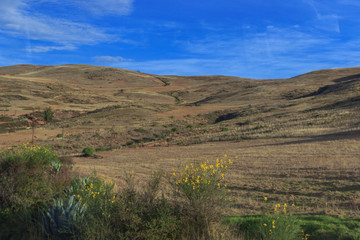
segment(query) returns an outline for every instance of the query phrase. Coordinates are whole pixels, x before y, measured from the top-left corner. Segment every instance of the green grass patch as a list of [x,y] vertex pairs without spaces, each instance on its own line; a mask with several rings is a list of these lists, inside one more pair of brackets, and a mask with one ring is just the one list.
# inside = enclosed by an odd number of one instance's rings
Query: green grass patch
[[302,220],[302,225],[304,230],[313,236],[309,239],[314,240],[330,239],[345,240],[360,240],[360,218],[339,218],[330,216],[318,215],[302,215],[298,217]]
[[98,147],[100,148],[96,148],[95,151],[97,152],[101,152],[108,151],[103,147]]
[[[295,223],[301,228],[301,233],[308,234],[307,240],[360,240],[360,218],[350,218],[346,219],[322,215],[293,215],[285,223],[290,225]],[[266,229],[265,224],[272,229],[272,220],[265,215],[247,215],[245,216],[226,217],[224,221],[234,230],[235,235],[239,236],[243,239],[253,240],[258,239],[270,239],[263,236],[264,232],[263,229]],[[305,235],[294,238],[274,238],[277,239],[304,239]],[[275,230],[279,221],[279,220],[275,218]]]

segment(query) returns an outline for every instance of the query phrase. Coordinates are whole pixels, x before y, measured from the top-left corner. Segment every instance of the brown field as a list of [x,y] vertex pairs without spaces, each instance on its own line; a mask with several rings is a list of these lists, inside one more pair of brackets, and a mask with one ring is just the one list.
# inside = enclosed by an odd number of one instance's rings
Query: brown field
[[[93,158],[75,157],[74,160],[77,170],[84,174],[89,174],[95,170],[97,174],[106,176],[114,180],[119,185],[123,185],[125,173],[133,170],[140,182],[147,178],[154,172],[160,169],[170,173],[172,168],[178,169],[189,163],[207,160],[211,161],[222,157],[226,154],[235,162],[229,170],[227,177],[233,200],[230,214],[245,213],[257,213],[271,208],[273,202],[293,203],[301,207],[301,212],[348,216],[360,216],[360,193],[359,189],[360,169],[359,163],[360,155],[359,135],[335,138],[327,140],[327,135],[322,138],[289,138],[249,140],[236,142],[225,142],[209,143],[187,146],[178,146],[116,150],[99,154],[100,158]],[[264,204],[264,196],[269,198],[269,204]]]
[[[300,212],[347,216],[360,216],[360,68],[320,70],[289,79],[258,80],[221,76],[159,76],[124,70],[83,65],[43,66],[19,65],[0,68],[0,150],[13,146],[32,141],[32,129],[25,119],[37,118],[42,121],[42,112],[47,107],[54,109],[54,121],[43,126],[35,126],[34,131],[35,144],[49,144],[61,155],[71,156],[74,161],[74,168],[81,173],[89,173],[93,171],[112,179],[121,187],[125,172],[134,170],[139,180],[139,185],[155,171],[161,169],[168,172],[187,163],[220,158],[226,154],[235,162],[227,174],[232,198],[229,214],[256,213],[270,208],[274,202],[296,203]],[[88,146],[107,149],[105,152],[97,152],[95,157],[80,157],[82,149]],[[63,133],[62,139],[56,136]],[[264,203],[265,195],[269,200]]]

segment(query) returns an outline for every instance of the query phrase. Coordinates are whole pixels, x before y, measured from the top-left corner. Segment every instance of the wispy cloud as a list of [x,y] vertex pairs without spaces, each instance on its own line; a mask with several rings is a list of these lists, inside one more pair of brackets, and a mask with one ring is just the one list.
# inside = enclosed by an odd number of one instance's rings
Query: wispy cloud
[[172,59],[168,60],[164,59],[145,61],[120,62],[112,66],[158,74],[203,75],[203,74],[230,75],[253,78],[271,78],[275,76],[279,78],[286,78],[301,74],[310,71],[325,68],[330,68],[354,66],[359,65],[358,60],[360,57],[359,41],[338,42],[336,38],[331,38],[321,35],[308,33],[299,27],[287,28],[279,28],[272,26],[268,26],[266,31],[245,35],[247,36],[233,36],[213,35],[201,40],[184,42],[182,45],[186,51],[188,56],[180,59]]
[[336,12],[337,9],[330,8],[326,5],[332,4],[330,1],[325,4],[318,1],[312,0],[302,0],[306,3],[313,9],[315,14],[316,18],[313,23],[315,27],[322,30],[335,32],[340,33],[339,18],[340,18]]
[[73,0],[71,1],[66,1],[68,2],[77,4],[83,8],[88,10],[97,15],[128,15],[132,10],[133,0],[90,0],[92,1],[86,0]]
[[127,59],[123,57],[119,56],[96,56],[92,58],[98,63],[101,64],[117,64],[123,62],[130,62],[133,60],[131,59]]
[[56,50],[58,51],[63,50],[72,50],[76,49],[76,47],[72,45],[66,45],[62,46],[40,46],[30,47],[26,48],[26,51],[31,52],[37,53],[41,53],[48,52]]
[[236,57],[234,56],[256,59],[275,58],[288,53],[303,54],[309,51],[316,46],[320,47],[325,43],[329,41],[327,38],[319,36],[314,36],[308,33],[303,32],[294,28],[277,28],[273,26],[268,26],[265,32],[249,33],[251,34],[224,37],[223,35],[214,35],[201,40],[184,43],[185,49],[191,53],[201,54],[206,55]]
[[350,5],[360,7],[360,2],[357,0],[338,0],[340,4]]
[[[40,4],[46,4],[46,1],[36,0],[31,1],[19,0],[2,0],[0,3],[0,9],[2,9],[0,16],[0,32],[17,37],[34,40],[38,40],[65,45],[58,47],[47,47],[48,50],[69,50],[69,44],[73,45],[71,46],[84,44],[89,45],[101,42],[113,41],[116,37],[109,34],[103,30],[95,27],[91,24],[74,21],[69,17],[68,19],[60,18],[56,18],[49,15],[45,15],[41,13],[34,8],[35,3]],[[126,14],[130,12],[131,8],[132,0],[98,0],[88,1],[78,0],[74,3],[86,5],[87,9],[98,14]],[[46,48],[40,46],[34,48],[34,52],[44,52]],[[63,5],[71,1],[61,1]],[[52,0],[53,3],[60,2]]]

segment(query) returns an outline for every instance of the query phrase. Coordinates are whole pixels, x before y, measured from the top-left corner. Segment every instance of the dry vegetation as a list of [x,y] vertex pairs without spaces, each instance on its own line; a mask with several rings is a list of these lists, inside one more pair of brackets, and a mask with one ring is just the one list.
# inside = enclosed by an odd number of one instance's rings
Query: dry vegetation
[[[256,213],[269,207],[262,201],[265,195],[271,203],[279,201],[298,204],[302,212],[346,216],[359,216],[360,200],[360,68],[320,70],[289,79],[259,80],[220,76],[183,77],[179,76],[159,76],[124,70],[83,65],[43,66],[20,65],[0,68],[0,149],[31,141],[33,132],[26,119],[41,118],[45,108],[51,107],[55,112],[53,122],[35,128],[36,143],[51,145],[59,154],[74,156],[75,168],[84,173],[96,170],[99,174],[108,176],[121,185],[124,179],[124,172],[134,170],[139,179],[148,177],[154,170],[161,169],[169,170],[189,162],[215,159],[227,153],[235,163],[228,177],[234,200],[229,214],[246,213]],[[96,153],[96,158],[75,157],[87,146],[109,151]]]

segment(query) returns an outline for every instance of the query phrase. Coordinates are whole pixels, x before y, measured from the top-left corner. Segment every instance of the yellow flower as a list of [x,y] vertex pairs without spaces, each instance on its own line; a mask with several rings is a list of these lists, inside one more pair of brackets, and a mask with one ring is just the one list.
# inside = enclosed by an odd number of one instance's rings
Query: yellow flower
[[267,225],[266,223],[263,224],[265,228]]
[[265,201],[269,200],[268,199],[265,195],[264,200]]

